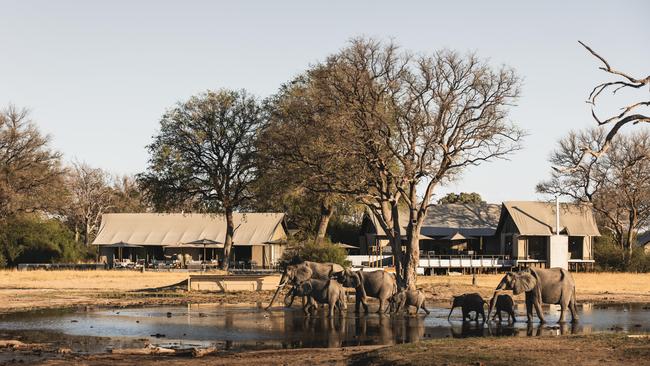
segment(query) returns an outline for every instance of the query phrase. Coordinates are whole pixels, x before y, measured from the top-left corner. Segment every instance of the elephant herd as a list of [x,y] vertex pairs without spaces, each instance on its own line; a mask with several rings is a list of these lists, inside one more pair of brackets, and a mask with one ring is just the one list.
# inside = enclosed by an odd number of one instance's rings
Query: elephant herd
[[[368,272],[351,270],[334,263],[323,263],[303,261],[287,265],[276,291],[267,309],[271,307],[282,289],[288,285],[292,286],[285,296],[284,302],[286,306],[292,306],[295,297],[302,297],[304,314],[309,315],[320,305],[327,305],[330,318],[337,310],[342,314],[347,308],[346,288],[353,288],[355,293],[355,312],[359,312],[362,306],[365,313],[369,312],[368,298],[376,298],[379,303],[378,313],[408,311],[410,307],[414,307],[416,312],[421,308],[427,315],[431,312],[425,307],[425,295],[421,290],[400,289],[394,274],[380,270]],[[479,315],[486,321],[484,306],[488,306],[487,320],[494,309],[493,321],[497,316],[501,323],[503,313],[507,314],[508,323],[516,321],[513,298],[505,291],[511,291],[515,295],[525,293],[527,321],[532,322],[534,309],[541,323],[545,321],[541,304],[560,304],[560,323],[564,323],[567,309],[571,312],[572,322],[578,322],[578,315],[576,309],[575,284],[572,276],[567,270],[559,268],[543,269],[529,268],[514,272],[507,272],[497,286],[493,296],[488,303],[477,293],[472,293],[454,296],[448,319],[455,308],[461,307],[464,321],[471,320],[478,321]]]

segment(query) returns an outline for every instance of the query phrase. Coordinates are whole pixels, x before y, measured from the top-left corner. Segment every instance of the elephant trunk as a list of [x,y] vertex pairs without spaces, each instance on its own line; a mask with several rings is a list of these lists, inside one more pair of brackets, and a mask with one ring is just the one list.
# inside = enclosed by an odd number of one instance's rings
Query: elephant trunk
[[497,291],[500,290],[504,289],[506,286],[506,278],[504,277],[499,283],[495,289],[495,295]]
[[280,291],[286,285],[286,281],[284,281],[286,276],[286,271],[285,271],[282,276],[280,280],[279,284],[269,304],[265,309],[266,310],[268,310],[272,306]]

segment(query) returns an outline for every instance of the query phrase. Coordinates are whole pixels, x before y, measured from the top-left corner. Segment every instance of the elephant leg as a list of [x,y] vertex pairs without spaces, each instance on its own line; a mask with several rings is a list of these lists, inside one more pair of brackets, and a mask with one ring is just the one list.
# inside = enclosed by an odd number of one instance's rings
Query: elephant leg
[[335,310],[336,302],[334,301],[330,301],[328,305],[328,314],[330,318],[334,316],[334,308]]
[[367,302],[367,300],[364,296],[361,300],[361,303],[364,309],[364,312],[367,314],[369,312],[369,308]]
[[379,301],[379,308],[376,312],[380,314],[384,312],[385,300],[380,298]]
[[516,319],[515,314],[513,310],[511,310],[508,317],[508,321],[510,322],[510,318],[512,318],[512,323],[515,323],[516,321]]
[[[540,323],[544,323],[545,321],[544,316],[542,310],[541,304],[539,299],[535,299],[534,304],[535,309],[538,317],[540,321]],[[531,312],[532,314],[532,311]]]
[[565,323],[565,316],[566,304],[562,303],[561,305],[560,303],[560,312],[559,323]]
[[495,313],[495,317],[498,313],[499,323],[503,322],[502,321],[502,316],[501,311],[498,311],[496,315]]
[[528,323],[532,323],[533,321],[533,300],[529,297],[531,296],[526,295],[526,305],[527,321]]
[[572,319],[572,323],[575,323],[579,321],[579,317],[577,311],[575,295],[575,289],[572,294],[569,306],[571,313]]
[[426,302],[422,301],[420,307],[423,311],[424,310],[427,315],[431,314],[430,313],[430,311],[426,308],[425,303]]

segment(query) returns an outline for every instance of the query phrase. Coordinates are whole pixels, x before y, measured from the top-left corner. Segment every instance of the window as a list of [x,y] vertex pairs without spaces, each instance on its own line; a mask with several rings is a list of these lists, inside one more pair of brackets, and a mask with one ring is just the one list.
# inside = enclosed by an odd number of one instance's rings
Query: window
[[569,245],[570,259],[582,259],[583,257],[583,245],[584,237],[574,236],[570,236],[569,239]]
[[527,236],[528,252],[528,256],[530,259],[543,260],[547,260],[547,237],[543,236]]

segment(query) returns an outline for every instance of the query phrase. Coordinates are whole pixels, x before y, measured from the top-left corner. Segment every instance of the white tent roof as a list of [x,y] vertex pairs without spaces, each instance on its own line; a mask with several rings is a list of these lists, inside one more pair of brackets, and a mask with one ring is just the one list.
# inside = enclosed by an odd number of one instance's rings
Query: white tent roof
[[[92,245],[108,245],[121,242],[137,245],[166,246],[206,239],[218,242],[225,242],[226,229],[225,216],[214,214],[166,214],[144,213],[122,213],[118,214],[104,214],[98,235]],[[282,225],[284,213],[234,213],[233,218],[235,227],[233,239],[233,243],[238,246],[259,245],[287,238]]]

